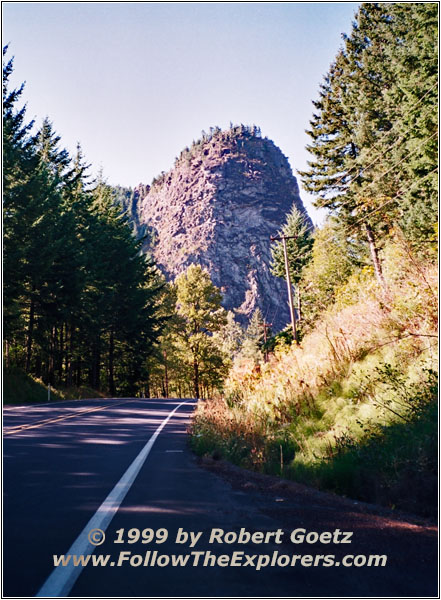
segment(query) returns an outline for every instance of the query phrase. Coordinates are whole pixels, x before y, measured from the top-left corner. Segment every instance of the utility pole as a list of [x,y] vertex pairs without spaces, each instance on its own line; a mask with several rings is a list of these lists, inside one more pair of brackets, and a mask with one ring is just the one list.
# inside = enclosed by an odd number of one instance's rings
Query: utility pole
[[298,343],[297,336],[295,311],[293,303],[292,287],[291,282],[288,259],[286,243],[286,239],[296,239],[296,236],[288,236],[282,235],[278,237],[270,237],[270,241],[278,241],[282,240],[283,245],[285,265],[286,277],[288,292],[288,297],[290,310],[292,330],[293,334],[293,338],[296,344]]

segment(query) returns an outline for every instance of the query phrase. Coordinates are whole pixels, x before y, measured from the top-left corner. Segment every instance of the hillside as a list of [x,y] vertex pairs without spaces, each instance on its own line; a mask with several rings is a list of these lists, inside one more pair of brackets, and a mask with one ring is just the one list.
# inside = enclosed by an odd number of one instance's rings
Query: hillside
[[169,279],[173,279],[191,264],[196,263],[207,269],[213,282],[222,291],[224,308],[235,311],[239,321],[245,324],[258,306],[271,322],[276,330],[284,327],[289,320],[285,282],[270,273],[270,237],[278,232],[293,204],[304,213],[307,223],[312,226],[299,195],[298,185],[287,159],[272,141],[261,137],[259,128],[239,126],[225,131],[214,129],[181,153],[172,169],[154,180],[150,188],[138,188],[134,190],[138,227],[147,225],[156,241],[152,252],[157,263]]
[[[278,335],[256,351],[237,351],[220,396],[199,405],[193,429],[193,446],[200,454],[226,458],[247,467],[304,482],[358,499],[433,517],[437,514],[437,486],[438,274],[437,265],[438,221],[438,64],[437,59],[439,14],[434,3],[361,3],[350,31],[344,39],[319,87],[308,128],[310,161],[300,176],[305,190],[315,196],[314,206],[330,211],[322,228],[316,229],[310,254],[297,234],[290,265],[297,274],[296,296],[301,305],[299,344]],[[299,260],[302,251],[306,265]]]
[[437,270],[435,265],[408,254],[406,245],[395,242],[385,251],[383,264],[389,287],[386,297],[371,272],[357,273],[341,288],[336,303],[325,310],[299,346],[278,345],[267,363],[238,356],[225,383],[224,396],[199,405],[193,429],[193,445],[197,453],[226,458],[242,466],[307,483],[358,499],[431,516],[436,514],[437,462]]

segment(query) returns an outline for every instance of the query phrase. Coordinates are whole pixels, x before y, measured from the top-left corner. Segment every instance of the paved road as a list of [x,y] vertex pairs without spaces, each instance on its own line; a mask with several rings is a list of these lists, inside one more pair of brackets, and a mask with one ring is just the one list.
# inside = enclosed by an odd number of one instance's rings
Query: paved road
[[[192,400],[183,405],[181,400],[99,399],[4,410],[4,552],[3,597],[63,596],[80,597],[248,597],[437,596],[436,535],[434,528],[416,526],[404,521],[366,517],[323,501],[300,503],[273,493],[263,493],[245,481],[239,486],[200,466],[186,446],[186,431],[194,405]],[[198,566],[133,566],[141,560],[135,557],[131,566],[127,559],[119,566],[60,567],[54,571],[53,555],[67,554],[73,544],[76,553],[90,553],[92,547],[87,541],[87,534],[92,525],[105,530],[106,540],[95,549],[94,555],[109,555],[116,564],[124,551],[143,558],[157,550],[157,557],[206,551],[231,557],[234,551],[245,552],[256,565],[259,555],[313,555],[335,554],[340,561],[345,554],[388,554],[387,567],[329,567],[300,565],[292,567],[270,566],[257,571],[253,566],[240,567],[202,566],[202,554]],[[288,536],[296,527],[316,532],[353,530],[352,544],[293,544]],[[208,543],[214,527],[238,534],[243,527],[247,532],[274,532],[266,543]],[[162,544],[129,542],[129,532],[134,540],[138,531],[166,529],[168,537]],[[202,535],[191,549],[188,544],[175,544],[180,529]]]

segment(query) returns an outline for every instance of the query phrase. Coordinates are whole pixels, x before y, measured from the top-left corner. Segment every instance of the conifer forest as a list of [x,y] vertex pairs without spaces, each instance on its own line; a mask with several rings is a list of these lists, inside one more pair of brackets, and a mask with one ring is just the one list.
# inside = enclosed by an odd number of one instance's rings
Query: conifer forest
[[[80,144],[73,155],[64,149],[62,134],[47,116],[40,124],[29,119],[23,99],[24,85],[13,87],[14,43],[3,48],[3,331],[5,403],[44,402],[49,384],[53,399],[109,397],[193,397],[199,400],[190,431],[190,445],[198,455],[225,459],[243,467],[277,475],[355,498],[433,517],[436,510],[437,462],[437,412],[438,70],[438,5],[434,3],[364,3],[360,5],[353,23],[317,89],[307,130],[310,161],[298,175],[304,188],[329,215],[321,226],[315,228],[299,200],[284,214],[272,244],[265,230],[268,255],[253,247],[246,258],[229,250],[223,237],[216,253],[231,257],[229,273],[203,246],[235,218],[228,202],[204,219],[215,224],[202,240],[183,233],[182,222],[206,192],[197,177],[215,163],[222,180],[217,198],[232,179],[250,186],[287,168],[256,125],[233,124],[225,131],[216,126],[182,151],[171,170],[160,174],[142,190],[109,185],[104,175],[93,176]],[[286,294],[287,266],[292,286],[296,336],[289,318],[279,328],[256,291],[235,304],[233,278],[237,265],[251,261],[257,255],[262,273],[249,270],[250,290],[271,289],[273,278]],[[262,212],[252,207],[244,218],[256,234],[262,218],[274,219],[272,206]],[[164,242],[149,215],[171,215],[168,239]],[[200,185],[195,203],[178,203],[193,185]],[[161,246],[172,239],[181,246]],[[171,191],[177,181],[184,191]]]

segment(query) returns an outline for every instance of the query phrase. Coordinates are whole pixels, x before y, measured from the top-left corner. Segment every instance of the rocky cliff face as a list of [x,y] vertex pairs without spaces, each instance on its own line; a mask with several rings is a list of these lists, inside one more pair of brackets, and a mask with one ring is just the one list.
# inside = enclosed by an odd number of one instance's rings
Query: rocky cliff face
[[223,306],[235,312],[239,321],[245,323],[258,306],[275,331],[283,328],[289,320],[286,285],[285,281],[274,277],[270,272],[270,237],[279,231],[293,203],[305,214],[308,223],[312,225],[300,199],[298,186],[287,159],[271,140],[260,137],[259,129],[240,126],[226,131],[216,129],[182,152],[173,169],[154,180],[151,187],[134,190],[140,198],[137,203],[138,221],[155,230],[156,243],[153,249],[155,259],[168,278],[173,279],[192,262],[207,268],[215,285],[220,288],[224,296]]

